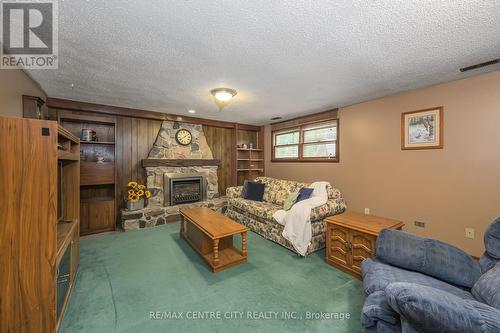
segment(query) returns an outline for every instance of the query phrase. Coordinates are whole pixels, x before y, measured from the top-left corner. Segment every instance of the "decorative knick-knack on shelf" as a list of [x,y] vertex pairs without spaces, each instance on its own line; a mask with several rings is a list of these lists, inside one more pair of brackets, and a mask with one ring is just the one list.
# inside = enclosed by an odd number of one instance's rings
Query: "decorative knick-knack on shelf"
[[96,155],[97,161],[98,164],[103,164],[105,161],[103,156],[99,154]]

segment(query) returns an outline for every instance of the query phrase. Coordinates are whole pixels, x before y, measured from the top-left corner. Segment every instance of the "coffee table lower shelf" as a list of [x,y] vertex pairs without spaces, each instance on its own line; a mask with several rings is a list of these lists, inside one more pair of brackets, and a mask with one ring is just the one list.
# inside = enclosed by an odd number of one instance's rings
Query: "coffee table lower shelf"
[[[213,272],[218,272],[233,266],[247,261],[247,228],[235,222],[220,214],[207,209],[203,210],[190,209],[188,210],[181,210],[180,237],[186,241],[201,257],[210,267]],[[233,235],[241,234],[242,247],[241,250],[237,248],[233,245]]]
[[218,255],[219,259],[219,264],[215,265],[214,262],[214,252],[202,253],[192,241],[187,237],[183,236],[183,237],[187,242],[202,258],[211,268],[213,272],[218,272],[231,267],[238,264],[243,263],[247,261],[247,256],[243,256],[240,250],[232,246],[218,251]]

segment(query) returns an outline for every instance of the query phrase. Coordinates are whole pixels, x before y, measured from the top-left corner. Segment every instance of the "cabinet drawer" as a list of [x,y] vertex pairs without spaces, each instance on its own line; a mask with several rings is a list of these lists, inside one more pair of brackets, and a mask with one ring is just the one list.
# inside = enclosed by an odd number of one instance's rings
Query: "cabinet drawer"
[[352,230],[350,232],[350,239],[352,246],[352,256],[351,269],[361,274],[361,265],[362,261],[368,258],[371,258],[375,256],[375,251],[376,237],[371,235]]
[[347,266],[350,264],[349,255],[348,245],[349,233],[348,229],[329,224],[327,232],[327,258],[343,266]]

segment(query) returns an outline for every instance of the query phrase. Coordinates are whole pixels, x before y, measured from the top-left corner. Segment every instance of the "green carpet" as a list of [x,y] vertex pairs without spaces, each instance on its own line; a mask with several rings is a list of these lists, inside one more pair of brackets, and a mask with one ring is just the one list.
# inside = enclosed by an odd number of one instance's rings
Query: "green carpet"
[[[212,273],[204,262],[178,235],[178,223],[145,230],[105,235],[81,241],[81,263],[77,279],[62,324],[60,333],[87,332],[190,332],[361,332],[360,313],[363,301],[361,282],[324,263],[324,249],[302,259],[290,251],[251,232],[248,237],[249,261],[219,273]],[[350,319],[306,319],[307,312],[322,313],[350,313]],[[215,319],[188,319],[211,311]],[[150,319],[150,312],[160,312],[157,319]],[[175,320],[173,312],[182,317]],[[236,238],[235,243],[240,244],[240,238]]]

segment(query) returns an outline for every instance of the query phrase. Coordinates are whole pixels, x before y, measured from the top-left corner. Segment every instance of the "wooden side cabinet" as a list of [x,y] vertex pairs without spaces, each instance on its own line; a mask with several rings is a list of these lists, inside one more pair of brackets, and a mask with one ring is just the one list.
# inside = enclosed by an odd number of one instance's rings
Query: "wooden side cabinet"
[[58,126],[57,122],[22,118],[0,117],[0,131],[2,138],[0,145],[0,187],[2,191],[0,203],[0,215],[2,219],[0,223],[0,332],[19,333],[45,332],[52,333],[57,331],[71,287],[77,272],[79,259],[79,211],[80,191],[79,172],[80,168],[79,139]]
[[326,262],[342,270],[359,278],[361,277],[361,265],[362,261],[368,258],[374,257],[376,253],[376,240],[379,233],[382,229],[388,228],[392,228],[400,230],[404,225],[401,221],[379,217],[371,215],[367,215],[351,212],[346,213],[329,217],[325,219],[326,229]]

